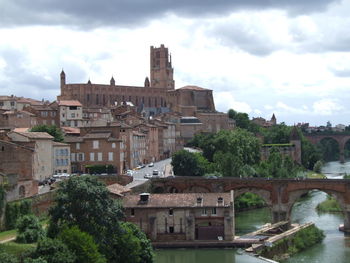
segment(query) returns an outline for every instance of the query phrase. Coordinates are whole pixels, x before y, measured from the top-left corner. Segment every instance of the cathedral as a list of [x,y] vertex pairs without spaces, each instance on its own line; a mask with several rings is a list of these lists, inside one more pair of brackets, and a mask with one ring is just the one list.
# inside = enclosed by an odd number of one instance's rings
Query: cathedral
[[77,100],[81,102],[84,107],[108,107],[126,102],[131,102],[141,111],[146,112],[148,116],[156,115],[161,113],[165,113],[170,111],[177,112],[184,116],[194,116],[196,111],[215,112],[215,107],[213,97],[212,90],[202,88],[195,86],[186,86],[175,90],[175,82],[173,78],[173,74],[174,70],[172,66],[171,57],[167,48],[162,45],[158,48],[150,46],[150,80],[147,76],[143,86],[127,86],[117,85],[115,79],[112,77],[109,84],[92,84],[90,80],[86,83],[72,84],[67,84],[65,72],[62,70],[60,77],[60,85],[61,93],[57,100]]

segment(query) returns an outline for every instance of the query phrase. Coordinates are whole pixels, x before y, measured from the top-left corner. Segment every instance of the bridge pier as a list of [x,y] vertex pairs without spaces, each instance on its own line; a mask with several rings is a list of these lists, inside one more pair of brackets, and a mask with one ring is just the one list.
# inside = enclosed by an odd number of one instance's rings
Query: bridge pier
[[344,232],[349,233],[350,233],[350,210],[348,210],[344,212]]
[[280,205],[273,205],[272,208],[272,223],[277,223],[281,221],[290,221],[289,211],[287,205],[283,205],[279,204]]
[[339,158],[341,163],[344,163],[345,162],[345,158],[344,149],[340,149],[340,157]]

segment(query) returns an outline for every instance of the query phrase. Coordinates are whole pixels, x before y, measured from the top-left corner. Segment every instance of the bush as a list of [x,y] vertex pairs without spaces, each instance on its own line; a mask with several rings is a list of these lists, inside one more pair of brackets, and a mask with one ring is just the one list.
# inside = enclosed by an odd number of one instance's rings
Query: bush
[[16,240],[19,243],[33,243],[44,237],[44,231],[40,223],[38,218],[34,215],[26,215],[18,219],[16,226],[18,230],[18,234]]
[[66,228],[59,234],[58,238],[64,242],[71,251],[75,253],[76,257],[75,263],[105,263],[106,261],[105,257],[99,253],[98,248],[91,235],[85,232],[82,232],[76,225],[70,228]]
[[6,204],[5,219],[6,230],[13,229],[16,227],[16,223],[17,221],[20,217],[31,213],[31,207],[32,205],[31,200],[27,199],[24,200],[12,202]]
[[45,259],[41,258],[34,259],[28,258],[26,259],[24,259],[23,263],[48,263]]
[[18,260],[14,257],[13,256],[6,253],[0,253],[0,262],[3,263],[18,263]]
[[38,259],[44,260],[48,263],[74,263],[76,258],[75,254],[69,250],[65,244],[61,241],[57,239],[56,239],[44,238],[46,239],[39,240],[37,247],[35,251],[31,257],[33,259],[40,260]]

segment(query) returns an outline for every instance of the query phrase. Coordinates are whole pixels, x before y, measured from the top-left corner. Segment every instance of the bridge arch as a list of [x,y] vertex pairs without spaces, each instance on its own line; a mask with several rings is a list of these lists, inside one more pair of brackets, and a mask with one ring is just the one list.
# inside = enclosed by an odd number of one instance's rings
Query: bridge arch
[[264,190],[266,189],[251,187],[247,187],[249,188],[244,187],[244,188],[233,189],[234,191],[234,197],[236,198],[243,194],[248,193],[253,193],[257,195],[262,198],[267,205],[268,206],[270,207],[272,204],[271,199],[271,195],[270,191]]
[[327,138],[331,138],[337,141],[339,146],[339,152],[340,150],[339,158],[341,162],[344,162],[345,161],[344,154],[345,150],[345,146],[346,142],[350,140],[350,135],[348,134],[305,134],[305,136],[310,142],[314,144],[318,144],[321,140]]

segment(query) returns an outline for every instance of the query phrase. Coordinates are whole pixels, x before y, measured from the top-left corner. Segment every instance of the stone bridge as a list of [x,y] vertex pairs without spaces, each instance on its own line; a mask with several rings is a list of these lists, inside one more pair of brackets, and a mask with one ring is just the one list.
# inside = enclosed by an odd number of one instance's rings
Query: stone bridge
[[344,227],[345,231],[350,232],[350,179],[285,179],[275,179],[251,178],[247,179],[233,178],[226,177],[226,178],[209,179],[198,177],[176,177],[172,178],[152,179],[152,187],[153,191],[158,193],[167,192],[179,193],[190,192],[227,192],[233,189],[235,197],[247,192],[251,192],[257,194],[263,198],[272,211],[272,219],[274,223],[286,220],[290,221],[292,207],[299,197],[311,190],[317,189],[331,195],[338,200],[342,209],[344,216]]
[[350,135],[348,134],[304,134],[305,138],[307,138],[311,143],[316,144],[320,143],[323,139],[329,139],[327,138],[333,139],[337,142],[339,146],[340,156],[340,161],[343,162],[345,161],[344,153],[345,147],[346,142],[350,140]]

